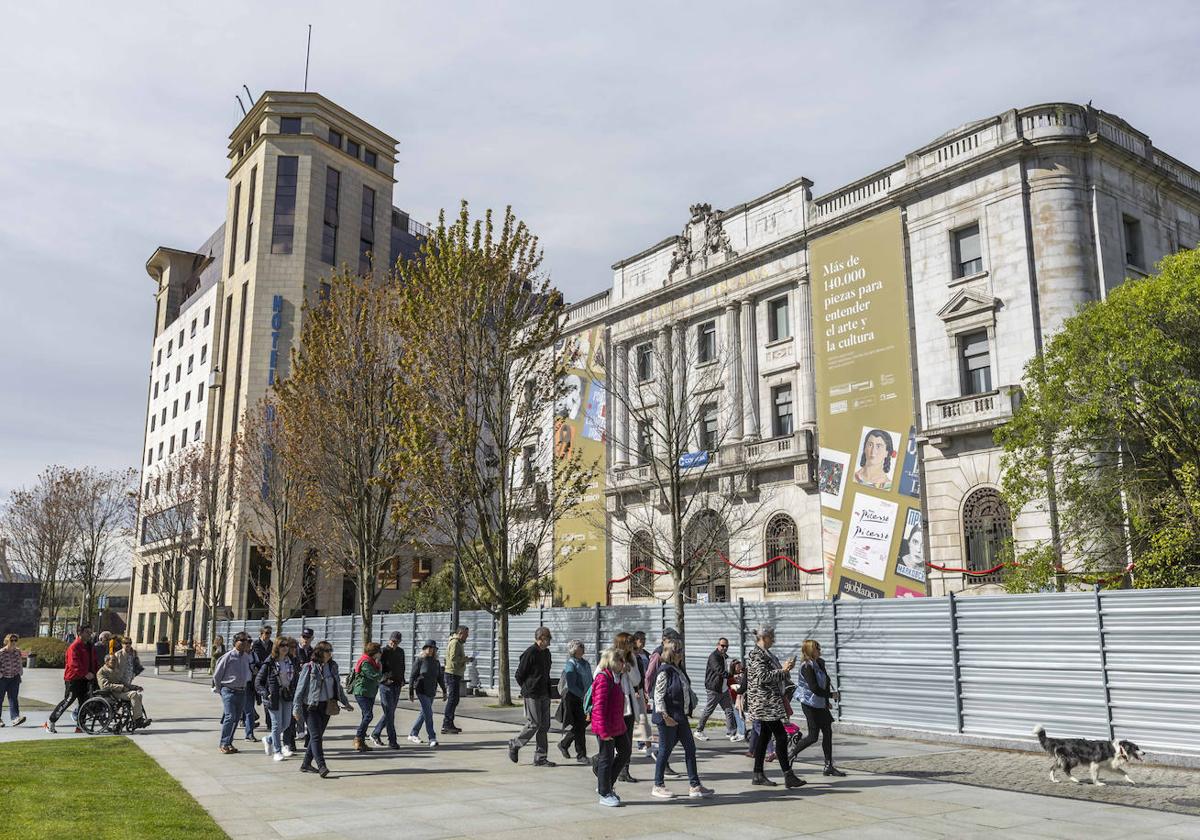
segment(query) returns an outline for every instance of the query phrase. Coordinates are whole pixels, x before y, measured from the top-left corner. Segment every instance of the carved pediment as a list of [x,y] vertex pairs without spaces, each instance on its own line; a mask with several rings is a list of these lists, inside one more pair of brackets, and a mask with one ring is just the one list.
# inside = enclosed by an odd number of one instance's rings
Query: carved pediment
[[968,288],[959,290],[950,299],[937,313],[938,317],[947,323],[972,316],[994,313],[1002,304],[1001,299]]
[[690,217],[676,241],[668,271],[668,278],[681,268],[689,276],[692,272],[694,263],[699,263],[699,270],[703,270],[720,261],[731,259],[736,256],[721,220],[721,210],[714,211],[709,203],[697,203],[689,207]]

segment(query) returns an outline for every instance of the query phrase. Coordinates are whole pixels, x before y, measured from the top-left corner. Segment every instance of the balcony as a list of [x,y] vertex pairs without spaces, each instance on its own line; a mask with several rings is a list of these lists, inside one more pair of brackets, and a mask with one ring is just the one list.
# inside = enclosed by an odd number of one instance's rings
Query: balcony
[[989,392],[944,400],[932,401],[926,404],[926,424],[925,433],[932,445],[940,448],[948,446],[952,437],[993,429],[1009,421],[1020,400],[1021,391],[1019,386],[1008,385]]

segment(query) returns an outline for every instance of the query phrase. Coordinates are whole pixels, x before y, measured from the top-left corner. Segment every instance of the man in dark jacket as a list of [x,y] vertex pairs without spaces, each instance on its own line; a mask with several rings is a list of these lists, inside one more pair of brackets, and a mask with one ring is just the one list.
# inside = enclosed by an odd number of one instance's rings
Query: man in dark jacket
[[702,740],[708,740],[703,730],[709,717],[718,706],[723,710],[726,720],[726,736],[731,738],[737,733],[736,722],[727,682],[727,662],[729,642],[726,638],[720,638],[716,648],[709,656],[706,665],[704,683],[707,697],[704,708],[697,722],[696,737]]
[[311,660],[313,653],[312,640],[314,636],[314,632],[311,628],[305,627],[301,633],[301,642],[297,650],[297,656],[301,665],[307,664]]
[[548,732],[550,724],[550,676],[552,663],[549,648],[551,633],[547,627],[539,627],[535,633],[535,643],[525,650],[520,658],[515,676],[523,698],[527,722],[524,728],[508,745],[508,754],[511,762],[518,763],[518,750],[536,735],[534,766],[552,767],[556,765],[548,759]]
[[381,679],[378,694],[383,714],[371,733],[371,740],[377,746],[384,746],[380,736],[386,726],[388,735],[388,748],[399,749],[394,719],[401,689],[405,682],[405,650],[401,647],[402,635],[399,631],[392,631],[388,644],[382,649],[380,657]]
[[[87,698],[91,685],[99,669],[96,659],[94,647],[91,643],[91,628],[87,624],[78,628],[78,635],[66,650],[66,662],[63,676],[64,682],[64,697],[51,713],[48,723],[43,726],[50,732],[56,732],[55,724],[64,712],[74,703],[82,704]],[[76,726],[76,732],[81,731]]]
[[[254,681],[263,664],[271,656],[272,642],[271,638],[272,628],[264,624],[260,629],[259,638],[252,643],[250,664],[251,680],[247,687],[245,717],[245,740],[251,742],[258,741],[253,732],[259,717],[254,706],[261,704],[262,700],[255,688]],[[267,728],[271,727],[269,709],[264,707]],[[249,702],[252,697],[254,702]]]

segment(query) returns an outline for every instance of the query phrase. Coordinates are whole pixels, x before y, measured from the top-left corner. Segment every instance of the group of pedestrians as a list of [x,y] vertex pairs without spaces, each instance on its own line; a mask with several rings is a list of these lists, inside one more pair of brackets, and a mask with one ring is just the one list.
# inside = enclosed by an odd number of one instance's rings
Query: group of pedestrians
[[[117,636],[109,631],[103,631],[93,643],[91,626],[84,624],[79,627],[65,651],[64,684],[64,698],[55,706],[43,728],[50,733],[56,733],[58,720],[73,706],[72,714],[77,722],[80,707],[94,691],[103,692],[118,702],[129,702],[131,709],[131,729],[148,727],[152,722],[145,714],[142,688],[133,681],[144,670],[130,637]],[[5,651],[11,645],[15,650],[18,639],[11,633]],[[10,709],[16,709],[15,692],[11,699]],[[7,659],[7,671],[12,669],[11,659]],[[6,673],[6,667],[0,664],[0,673]],[[83,731],[77,724],[73,730],[77,733]],[[4,661],[5,654],[0,651],[0,661]],[[20,677],[19,672],[16,679],[19,685]]]

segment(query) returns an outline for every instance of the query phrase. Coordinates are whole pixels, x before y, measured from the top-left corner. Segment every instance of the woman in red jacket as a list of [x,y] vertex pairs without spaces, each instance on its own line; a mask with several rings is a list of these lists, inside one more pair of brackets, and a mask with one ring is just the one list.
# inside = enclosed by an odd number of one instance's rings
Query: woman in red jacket
[[623,737],[627,731],[624,709],[624,695],[622,685],[622,676],[628,668],[625,650],[610,647],[602,654],[592,686],[591,728],[598,741],[598,751],[596,769],[598,784],[599,804],[610,807],[619,807],[622,803],[614,791],[614,784],[621,771],[628,763],[630,756],[630,744],[628,739]]

